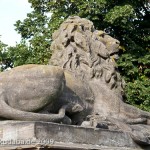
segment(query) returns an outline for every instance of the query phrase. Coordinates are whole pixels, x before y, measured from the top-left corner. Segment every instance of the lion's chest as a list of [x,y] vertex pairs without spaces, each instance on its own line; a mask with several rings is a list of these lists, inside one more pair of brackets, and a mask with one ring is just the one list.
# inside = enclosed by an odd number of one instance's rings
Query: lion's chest
[[97,113],[105,116],[112,115],[110,116],[115,116],[119,114],[121,102],[122,102],[122,96],[119,94],[113,89],[109,89],[107,85],[103,82],[100,82],[100,80],[94,79],[90,82],[90,85],[95,96],[94,105],[94,113]]

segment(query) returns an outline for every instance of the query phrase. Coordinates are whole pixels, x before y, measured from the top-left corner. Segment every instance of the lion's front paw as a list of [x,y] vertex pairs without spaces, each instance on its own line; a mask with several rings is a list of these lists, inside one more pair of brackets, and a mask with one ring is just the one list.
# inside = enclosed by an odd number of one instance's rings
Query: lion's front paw
[[62,119],[61,123],[64,124],[71,125],[72,123],[72,121],[68,116],[64,115],[66,116]]
[[108,119],[107,118],[103,116],[99,115],[89,115],[88,117],[87,115],[87,119],[89,120],[91,126],[95,128],[109,129],[110,122],[106,120]]

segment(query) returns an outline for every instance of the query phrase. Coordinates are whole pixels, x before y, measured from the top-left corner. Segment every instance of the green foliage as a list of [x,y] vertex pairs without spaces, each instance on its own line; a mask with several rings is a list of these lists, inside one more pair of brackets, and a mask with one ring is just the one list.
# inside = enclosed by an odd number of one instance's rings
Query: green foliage
[[18,44],[15,45],[17,46],[12,47],[8,47],[7,50],[7,58],[9,58],[13,63],[14,68],[15,66],[19,66],[21,65],[30,63],[30,60],[31,52],[29,48],[25,42],[26,41],[22,41]]
[[49,60],[51,55],[50,46],[50,40],[47,40],[45,36],[46,35],[36,35],[29,41],[30,43],[30,48],[32,52],[32,53],[30,60],[31,58],[30,62],[32,63],[41,64],[47,64]]
[[[47,64],[49,59],[51,55],[50,50],[51,38],[51,34],[50,29],[48,23],[50,18],[45,15],[44,13],[38,11],[34,11],[31,13],[27,14],[27,18],[22,22],[19,20],[17,21],[15,25],[17,30],[19,34],[21,34],[23,40],[27,40],[28,46],[23,43],[21,43],[17,45],[12,49],[16,49],[16,52],[18,51],[18,52],[21,51],[20,54],[25,54],[24,53],[26,48],[26,50],[25,58],[22,59],[19,64],[19,59],[17,63],[15,58],[14,60],[13,58],[15,65],[19,65],[27,63],[46,64]],[[18,54],[16,53],[16,57],[20,57]],[[9,49],[10,50],[13,54],[13,50]],[[24,57],[23,55],[21,56]]]
[[7,50],[7,45],[5,44],[1,41],[0,42],[0,72],[9,67],[11,67],[11,62],[9,59],[5,59],[7,58],[7,53],[6,48]]
[[49,48],[46,49],[44,44],[48,44],[44,41],[43,37],[34,37],[29,45],[29,42],[28,45],[25,41],[21,41],[18,45],[17,43],[16,46],[12,47],[7,47],[7,51],[5,56],[5,60],[8,59],[12,62],[14,67],[17,66],[19,66],[25,64],[47,64],[48,62],[48,58],[51,56]]
[[[127,97],[127,102],[137,106],[145,110],[150,111],[149,87],[150,67],[150,47],[149,49],[150,33],[149,25],[150,19],[150,3],[146,0],[104,0],[28,0],[31,4],[34,11],[28,14],[26,19],[22,22],[18,20],[15,25],[17,30],[21,35],[24,40],[28,39],[29,44],[28,49],[23,43],[19,43],[22,45],[17,45],[15,48],[10,48],[9,51],[13,52],[13,49],[15,53],[13,58],[15,65],[19,65],[25,63],[35,63],[46,64],[51,55],[49,49],[51,41],[51,35],[67,17],[76,15],[90,19],[94,24],[97,30],[98,29],[104,30],[114,37],[118,39],[121,43],[122,51],[120,52],[121,56],[118,62],[118,67],[122,75],[125,79],[127,83],[126,89]],[[48,17],[50,13],[52,14],[51,17]],[[24,58],[20,58],[24,55]],[[14,54],[10,54],[10,56]]]
[[147,111],[150,111],[150,99],[149,101],[150,95],[150,80],[148,78],[144,77],[142,78],[144,79],[136,80],[133,82],[128,82],[128,85],[125,92],[128,93],[127,96],[127,102],[140,108]]
[[126,21],[130,21],[129,20],[128,18],[130,17],[134,17],[134,10],[131,5],[125,5],[123,6],[116,6],[111,9],[110,10],[106,15],[105,17],[105,21],[110,22],[108,23],[114,24],[114,23],[118,25],[120,24],[118,23],[122,23],[122,26],[128,22]]

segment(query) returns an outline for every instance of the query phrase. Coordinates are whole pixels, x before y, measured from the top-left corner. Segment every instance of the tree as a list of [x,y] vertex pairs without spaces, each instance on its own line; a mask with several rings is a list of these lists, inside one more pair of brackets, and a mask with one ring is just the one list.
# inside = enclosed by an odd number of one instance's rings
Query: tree
[[12,63],[11,63],[10,59],[7,58],[7,45],[5,44],[0,40],[0,72],[6,69],[7,68],[12,67]]
[[29,60],[30,58],[30,63],[45,64],[47,64],[51,54],[50,50],[49,50],[51,42],[51,33],[48,24],[50,22],[50,18],[43,13],[41,13],[38,11],[34,11],[31,13],[27,14],[27,17],[22,23],[19,19],[16,23],[15,26],[17,27],[16,30],[17,30],[19,34],[21,34],[23,40],[27,40],[28,38],[28,42],[30,51]]
[[[127,83],[126,89],[127,95],[127,102],[137,106],[145,110],[150,111],[150,82],[149,78],[150,74],[150,50],[149,46],[150,34],[149,24],[150,20],[149,8],[150,4],[147,0],[107,0],[39,0],[28,0],[31,4],[34,11],[28,14],[26,19],[23,22],[19,21],[16,22],[16,29],[21,35],[23,39],[29,39],[32,48],[32,52],[36,54],[37,60],[32,62],[46,64],[50,56],[50,52],[49,49],[51,41],[51,35],[68,16],[72,15],[76,15],[90,19],[94,24],[97,29],[101,29],[106,31],[112,36],[118,39],[121,43],[122,51],[120,52],[121,56],[118,62],[118,67],[122,75],[125,79]],[[51,17],[48,17],[49,13],[52,13]]]

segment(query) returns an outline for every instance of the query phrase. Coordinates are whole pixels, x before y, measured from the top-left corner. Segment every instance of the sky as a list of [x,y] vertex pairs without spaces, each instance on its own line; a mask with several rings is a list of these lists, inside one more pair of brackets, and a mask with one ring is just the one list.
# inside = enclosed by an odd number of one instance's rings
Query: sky
[[15,32],[15,27],[14,25],[18,19],[19,20],[23,21],[26,18],[27,14],[28,13],[32,11],[31,6],[30,8],[30,3],[28,3],[28,0],[0,0],[0,36],[1,34],[0,40],[4,43],[9,45],[10,46],[15,46],[16,42],[20,43],[19,42],[21,39],[20,35],[16,33],[18,32],[16,30]]

